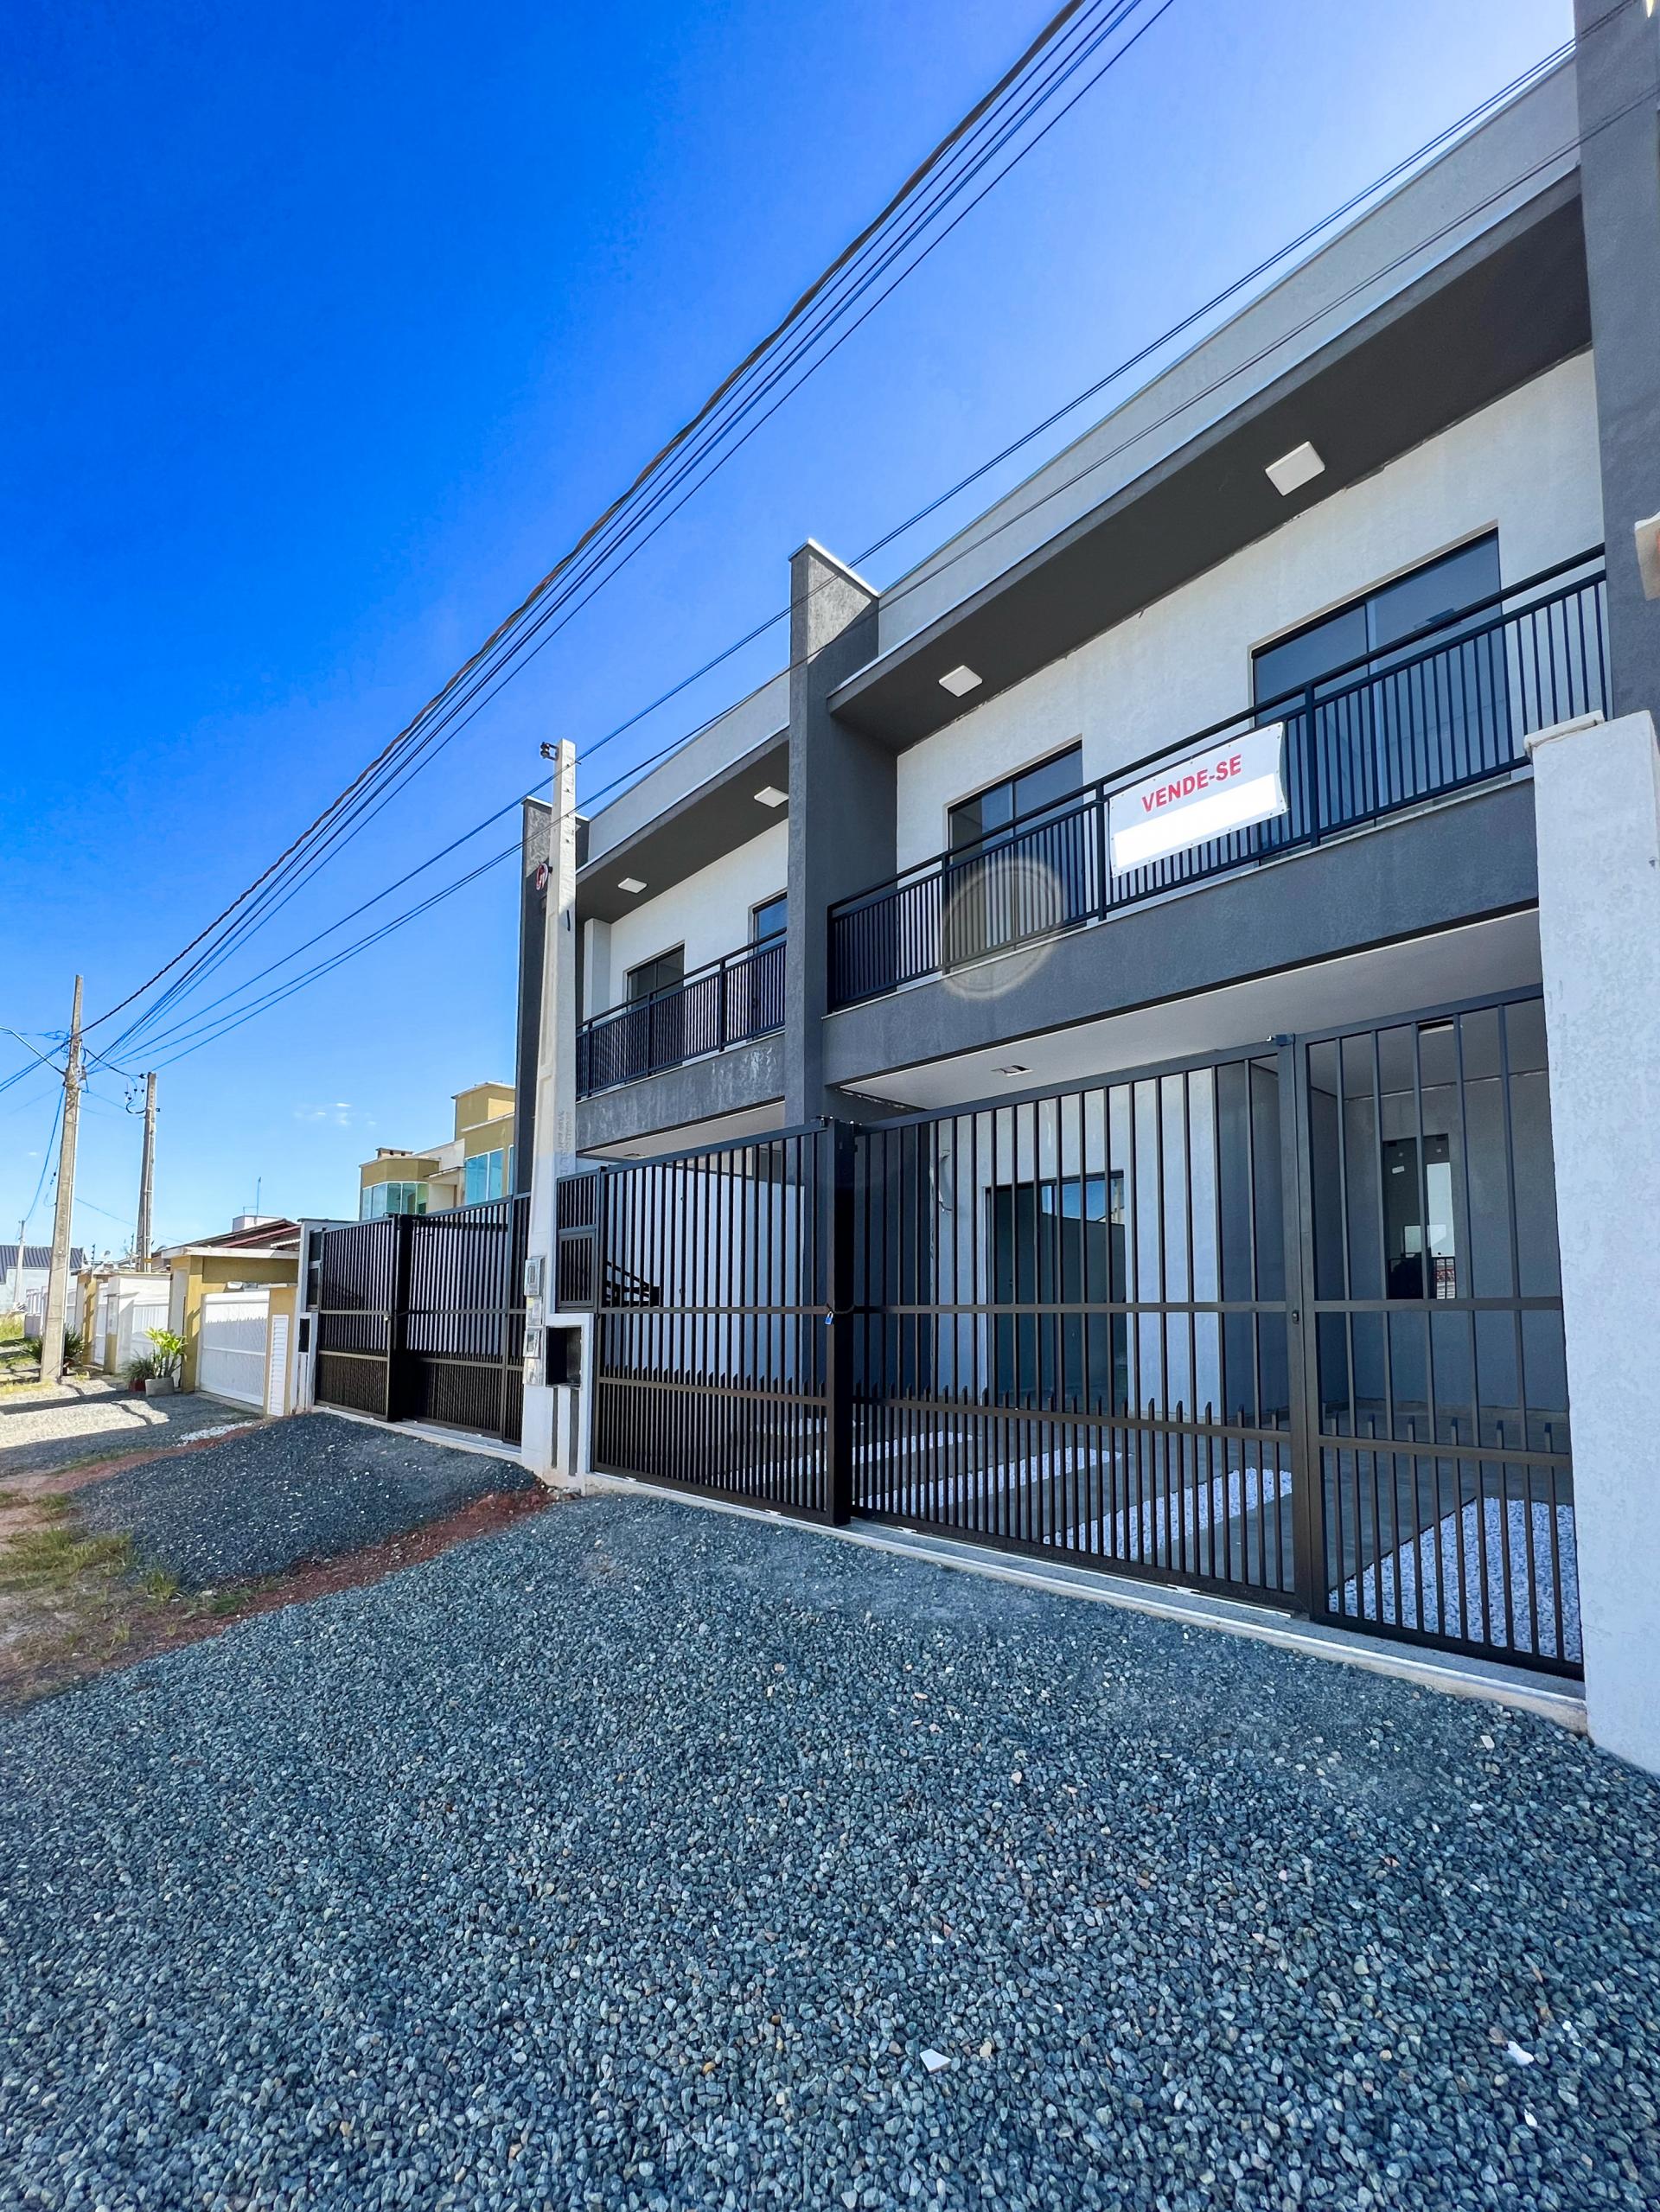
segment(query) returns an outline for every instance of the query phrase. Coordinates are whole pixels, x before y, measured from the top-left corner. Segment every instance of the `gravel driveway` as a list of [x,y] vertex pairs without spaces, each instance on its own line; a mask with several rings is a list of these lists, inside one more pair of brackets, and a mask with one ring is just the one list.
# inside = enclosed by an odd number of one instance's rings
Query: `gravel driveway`
[[138,1563],[168,1569],[186,1589],[202,1589],[236,1578],[275,1573],[302,1560],[333,1558],[420,1527],[494,1491],[536,1489],[535,1479],[515,1461],[434,1444],[408,1433],[312,1414],[260,1425],[181,1457],[133,1468],[76,1494],[80,1518],[94,1531],[133,1534]]
[[193,1393],[154,1399],[139,1397],[118,1379],[93,1378],[0,1398],[0,1488],[10,1479],[39,1475],[99,1455],[166,1448],[203,1431],[255,1420],[259,1415]]
[[567,1505],[379,1584],[262,1619],[0,1723],[0,1877],[10,1890],[0,1994],[0,2206],[222,2207],[827,2208],[1645,2208],[1660,2197],[1660,1789],[1549,1724],[1276,1651],[664,1501],[608,1498]]

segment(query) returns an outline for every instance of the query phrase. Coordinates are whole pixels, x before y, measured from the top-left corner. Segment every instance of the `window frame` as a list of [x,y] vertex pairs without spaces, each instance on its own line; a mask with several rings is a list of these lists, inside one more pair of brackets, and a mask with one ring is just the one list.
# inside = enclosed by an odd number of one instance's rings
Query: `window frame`
[[[683,940],[678,944],[669,946],[659,953],[633,965],[624,971],[622,1004],[627,1007],[640,1006],[662,992],[680,987],[685,978],[685,943]],[[680,973],[670,982],[653,985],[650,990],[636,992],[634,988],[635,978],[674,957],[680,960]]]
[[[1081,732],[1042,754],[945,803],[942,851],[951,857],[970,858],[998,838],[1018,833],[1008,827],[985,831],[973,842],[958,846],[953,838],[953,817],[963,808],[981,800],[1005,785],[1012,786],[1074,753],[1078,756],[1079,781],[1074,791],[1030,812],[1036,813],[1063,806],[1086,792],[1089,782],[1083,773],[1083,739]],[[1012,823],[1020,819],[1012,813]]]

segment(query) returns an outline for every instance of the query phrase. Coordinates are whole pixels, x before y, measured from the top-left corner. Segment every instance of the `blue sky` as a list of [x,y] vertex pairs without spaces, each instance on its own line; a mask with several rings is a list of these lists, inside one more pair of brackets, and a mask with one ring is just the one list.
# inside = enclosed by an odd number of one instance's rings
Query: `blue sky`
[[[1026,42],[1049,11],[1043,0],[726,0],[718,8],[616,0],[606,5],[150,5],[16,0],[0,126],[7,218],[1,611],[8,667],[0,793],[0,1023],[33,1036],[63,1026],[77,967],[97,1014],[178,948],[386,742]],[[1325,0],[1178,0],[1138,47],[623,574],[202,997],[304,939],[537,779],[541,738],[593,739],[782,602],[788,551],[808,533],[849,555],[1567,35],[1568,0],[1392,0],[1388,9],[1331,9]],[[451,1092],[511,1070],[515,921],[511,871],[501,870],[322,983],[163,1073],[156,1224],[163,1239],[215,1230],[260,1189],[266,1211],[352,1211],[357,1161],[379,1144],[429,1143],[447,1130]],[[77,1237],[119,1249],[135,1204],[138,1130],[117,1075],[99,1073],[83,1118]],[[35,1191],[54,1106],[43,1072],[0,1094],[0,1234]],[[641,726],[591,772],[590,788],[768,673],[762,647]],[[889,578],[1048,449],[872,564]],[[0,1075],[27,1056],[0,1036]]]

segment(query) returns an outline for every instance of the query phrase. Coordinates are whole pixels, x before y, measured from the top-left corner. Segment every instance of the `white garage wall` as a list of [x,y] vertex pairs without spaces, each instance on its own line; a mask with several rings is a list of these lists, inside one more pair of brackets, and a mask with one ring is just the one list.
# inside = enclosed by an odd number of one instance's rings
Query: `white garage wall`
[[1386,580],[1496,526],[1504,580],[1512,582],[1601,541],[1602,526],[1593,369],[1589,354],[1565,363],[1405,456],[1374,476],[1318,503],[1274,533],[902,755],[897,762],[897,859],[902,869],[944,849],[950,804],[1081,737],[1086,782],[1249,705],[1252,650]]

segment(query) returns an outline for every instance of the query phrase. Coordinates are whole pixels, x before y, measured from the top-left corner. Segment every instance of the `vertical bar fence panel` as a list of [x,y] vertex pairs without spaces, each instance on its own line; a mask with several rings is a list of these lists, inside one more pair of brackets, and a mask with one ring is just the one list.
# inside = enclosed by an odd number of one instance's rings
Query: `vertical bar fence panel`
[[595,1468],[817,1520],[845,1520],[848,1505],[831,1428],[837,1363],[846,1372],[831,1305],[837,1192],[851,1186],[846,1134],[818,1123],[808,1127],[565,1178],[559,1192],[559,1246],[556,1279],[562,1304],[593,1310],[591,1450]]
[[[963,849],[935,856],[830,909],[829,992],[833,1007],[845,1007],[1356,828],[1418,804],[1507,775],[1524,763],[1524,736],[1554,722],[1609,705],[1605,580],[1596,554],[1558,565],[1305,686],[1162,749],[1058,805],[1049,805]],[[1108,829],[1112,797],[1155,769],[1178,768],[1182,755],[1274,722],[1283,725],[1286,812],[1120,873],[1111,870]]]
[[399,1215],[322,1233],[320,1243],[315,1395],[318,1403],[383,1418],[430,1421],[514,1443],[521,1437],[525,1323],[521,1282],[527,1245],[529,1200],[522,1195],[423,1216]]
[[1312,1578],[1315,1614],[1350,1627],[1571,1674],[1582,1671],[1571,1452],[1542,1002],[1536,992],[1302,1042],[1307,1216],[1304,1233],[1314,1334],[1309,1380],[1318,1557]]
[[1289,1604],[1293,1587],[1292,1414],[1280,1163],[1283,1100],[1275,1057],[1242,1055],[1012,1102],[924,1114],[860,1130],[854,1199],[854,1497],[860,1513],[973,1541]]

